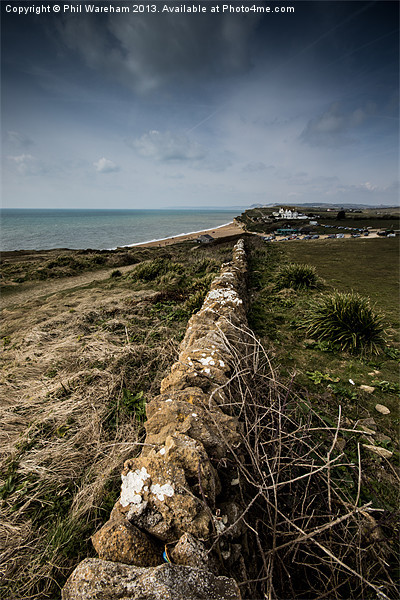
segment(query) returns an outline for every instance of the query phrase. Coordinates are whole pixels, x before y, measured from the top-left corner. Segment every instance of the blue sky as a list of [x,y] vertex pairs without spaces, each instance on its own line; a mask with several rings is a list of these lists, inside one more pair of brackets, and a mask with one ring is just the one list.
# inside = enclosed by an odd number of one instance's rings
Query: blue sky
[[[91,14],[79,13],[21,14],[6,11],[6,7],[23,7],[27,3],[2,0],[2,136],[3,206],[19,208],[98,208],[245,207],[257,203],[352,203],[393,205],[398,203],[398,3],[381,1],[258,2],[256,6],[294,6],[294,13],[221,13],[209,12],[218,2],[203,2],[207,14]],[[184,4],[167,0],[156,3],[157,9]],[[110,1],[96,4],[133,7],[130,3]],[[231,2],[232,6],[250,5],[254,2]],[[42,6],[48,3],[34,2],[28,6]]]

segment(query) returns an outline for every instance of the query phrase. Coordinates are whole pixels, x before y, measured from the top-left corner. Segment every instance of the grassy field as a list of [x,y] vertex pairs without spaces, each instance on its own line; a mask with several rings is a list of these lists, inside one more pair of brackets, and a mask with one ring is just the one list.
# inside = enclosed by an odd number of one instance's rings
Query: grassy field
[[[309,396],[317,409],[329,422],[334,422],[340,405],[346,419],[350,419],[353,424],[364,419],[374,419],[382,446],[393,451],[392,459],[397,466],[399,461],[398,445],[400,417],[399,403],[398,367],[400,352],[398,300],[399,262],[397,239],[365,239],[359,240],[319,240],[315,243],[297,241],[284,245],[259,246],[253,253],[251,281],[253,288],[253,301],[250,311],[250,323],[273,355],[283,376],[294,378],[295,384]],[[363,356],[347,354],[309,337],[301,324],[312,304],[335,290],[346,292],[354,291],[370,299],[373,310],[383,316],[387,343],[380,354]],[[275,274],[281,264],[300,263],[314,266],[320,279],[320,288],[311,290],[276,289]],[[375,480],[371,485],[380,489],[379,503],[389,509],[394,511],[397,506],[397,486],[391,478],[389,468],[387,484],[377,485]],[[375,409],[376,403],[389,407],[390,414],[384,416]],[[374,457],[366,457],[373,467],[375,461]],[[364,385],[375,389],[367,391],[360,387]],[[375,477],[375,471],[372,467],[371,482]]]
[[[89,538],[107,518],[119,493],[121,464],[141,449],[145,400],[158,392],[160,382],[174,361],[190,315],[198,309],[221,263],[231,259],[232,239],[200,247],[190,242],[164,248],[111,254],[92,253],[79,271],[84,279],[75,279],[70,266],[83,260],[81,254],[56,251],[38,256],[7,256],[2,337],[0,496],[2,503],[0,534],[2,556],[0,594],[11,599],[56,599],[69,572],[83,557],[95,555]],[[372,503],[373,527],[366,542],[365,520],[351,522],[336,538],[326,523],[327,538],[319,538],[357,569],[367,555],[365,577],[382,584],[386,597],[397,597],[388,581],[397,579],[399,430],[398,365],[400,353],[398,299],[398,245],[396,239],[323,240],[269,245],[254,236],[245,235],[249,258],[249,322],[265,350],[266,372],[240,384],[241,393],[247,388],[239,411],[244,421],[246,451],[236,469],[245,468],[251,491],[265,489],[266,504],[255,503],[246,517],[249,537],[259,531],[253,546],[260,580],[250,592],[242,582],[245,599],[264,592],[267,579],[279,598],[378,598],[378,593],[362,581],[331,576],[330,563],[306,545],[298,547],[298,525],[309,531],[343,514],[329,500],[321,504],[323,481],[310,476],[322,455],[344,455],[335,490],[354,507]],[[379,355],[352,355],[310,337],[301,325],[312,304],[333,291],[355,291],[370,299],[374,309],[384,315],[387,342]],[[277,271],[290,262],[314,265],[319,282],[317,288],[299,290],[277,286]],[[259,547],[287,546],[295,550],[267,559]],[[282,484],[290,457],[289,484],[278,493],[276,481]],[[268,489],[273,489],[279,508],[271,512]],[[366,448],[371,445],[387,451],[384,458]],[[284,438],[274,435],[286,420],[287,429]],[[376,410],[379,403],[391,411],[385,415]],[[247,507],[254,499],[243,491]],[[246,371],[246,356],[237,371]],[[264,473],[274,462],[277,472]],[[277,527],[272,534],[268,528],[270,520]],[[264,437],[256,434],[266,422]],[[311,471],[304,477],[305,463]],[[305,443],[305,454],[297,453]],[[335,449],[330,438],[335,434]]]

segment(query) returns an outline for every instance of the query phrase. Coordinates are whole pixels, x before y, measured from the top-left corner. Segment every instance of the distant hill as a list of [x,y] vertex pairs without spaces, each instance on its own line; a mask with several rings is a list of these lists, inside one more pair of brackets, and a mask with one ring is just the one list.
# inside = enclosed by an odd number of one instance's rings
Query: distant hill
[[373,206],[365,204],[346,203],[342,204],[324,203],[319,204],[317,203],[292,203],[289,202],[285,203],[253,204],[247,208],[265,208],[279,206],[289,206],[319,208],[327,208],[338,209],[342,208],[351,209],[395,209],[399,208],[398,206],[384,205],[375,205]]

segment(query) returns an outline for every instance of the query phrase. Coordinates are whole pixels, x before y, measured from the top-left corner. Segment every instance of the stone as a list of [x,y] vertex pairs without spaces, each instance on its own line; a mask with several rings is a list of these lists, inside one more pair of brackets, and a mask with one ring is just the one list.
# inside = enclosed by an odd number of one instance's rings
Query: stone
[[206,569],[209,570],[210,562],[210,558],[204,543],[187,533],[185,533],[179,540],[178,542],[170,553],[170,556],[174,564]]
[[371,386],[365,385],[360,385],[359,388],[367,393],[372,394],[375,390],[376,388]]
[[239,518],[245,511],[244,507],[241,509],[235,502],[231,501],[229,502],[223,503],[219,506],[220,510],[221,520],[227,530],[229,527],[229,530],[226,535],[229,540],[238,539],[242,537],[245,533],[247,528],[243,520]]
[[371,418],[360,419],[358,422],[358,424],[368,428],[373,429],[376,431],[377,427],[377,425],[375,421],[375,419],[370,417]]
[[161,394],[173,390],[183,390],[188,387],[198,387],[205,391],[209,391],[213,387],[213,382],[207,373],[198,373],[189,367],[175,363],[175,367],[173,371],[171,368],[171,373],[164,378],[161,383],[160,388]]
[[146,568],[105,561],[94,558],[87,558],[78,565],[67,581],[62,591],[62,600],[138,600],[241,600],[241,595],[235,580],[225,577],[217,577],[208,571],[192,567],[166,564],[155,567]]
[[373,445],[367,444],[363,444],[363,447],[372,452],[378,455],[383,458],[390,458],[393,454],[393,452],[381,447]]
[[[123,508],[127,508],[133,523],[136,527],[165,542],[175,541],[186,531],[197,537],[208,537],[209,533],[210,518],[209,513],[202,500],[198,499],[190,490],[190,485],[186,478],[184,468],[170,461],[168,456],[154,449],[147,455],[126,461],[122,475],[123,479],[120,502]],[[142,488],[138,490],[137,479],[137,473],[145,473],[149,476],[143,480]],[[148,502],[143,510],[139,515],[138,508],[143,502]]]
[[139,566],[155,566],[163,563],[162,553],[163,549],[161,545],[157,545],[147,536],[141,531],[127,521],[117,520],[110,520],[97,532],[91,538],[94,547],[100,559],[116,562]]
[[390,414],[390,410],[389,408],[385,406],[380,404],[376,404],[375,409],[376,410],[380,413],[385,415]]
[[200,442],[185,435],[176,434],[167,438],[165,445],[165,460],[183,468],[187,480],[193,482],[191,486],[191,491],[203,499],[203,493],[210,507],[214,507],[216,497],[221,491],[221,487],[218,475],[216,471],[211,464],[203,445]]
[[[237,418],[227,415],[219,410],[209,410],[198,404],[198,396],[192,396],[193,404],[183,400],[176,400],[175,392],[170,398],[167,394],[153,399],[146,407],[147,419],[145,426],[147,435],[146,444],[161,445],[165,444],[167,437],[176,434],[184,434],[202,443],[209,454],[220,459],[225,456],[229,447],[237,448],[241,440]],[[150,452],[146,450],[144,454]]]

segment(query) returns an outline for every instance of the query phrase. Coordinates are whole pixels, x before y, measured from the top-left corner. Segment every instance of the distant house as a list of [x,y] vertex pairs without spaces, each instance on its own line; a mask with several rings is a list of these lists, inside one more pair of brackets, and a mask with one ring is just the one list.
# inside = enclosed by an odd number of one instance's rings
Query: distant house
[[203,243],[203,244],[212,242],[213,240],[214,242],[214,238],[208,234],[205,234],[200,236],[195,240],[199,243]]
[[297,211],[289,209],[286,209],[281,207],[278,212],[273,212],[272,214],[275,218],[282,219],[292,220],[295,219],[295,220],[300,219],[307,219],[306,215],[302,214]]

